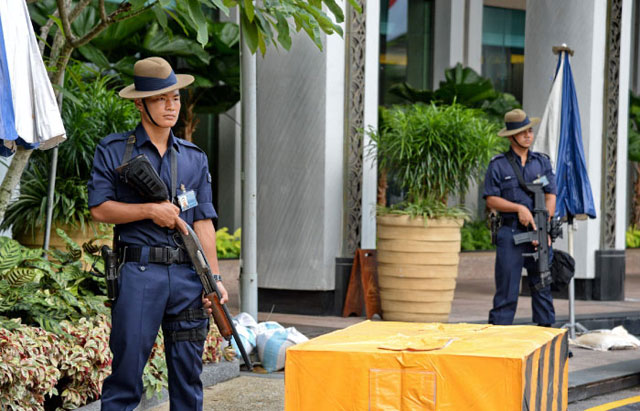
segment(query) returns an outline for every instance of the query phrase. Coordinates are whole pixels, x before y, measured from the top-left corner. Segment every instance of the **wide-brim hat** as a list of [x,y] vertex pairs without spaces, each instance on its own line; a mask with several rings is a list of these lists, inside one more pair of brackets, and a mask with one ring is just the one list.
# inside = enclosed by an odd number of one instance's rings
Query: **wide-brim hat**
[[128,99],[133,99],[144,98],[162,94],[175,90],[183,88],[193,83],[195,77],[185,74],[175,74],[169,63],[164,59],[160,57],[151,57],[137,61],[134,66],[134,83],[122,89],[119,93],[120,97]]
[[504,117],[505,124],[505,128],[504,128],[498,132],[498,136],[505,137],[511,136],[519,133],[539,123],[541,119],[536,117],[529,118],[523,110],[519,109],[515,109],[506,113]]

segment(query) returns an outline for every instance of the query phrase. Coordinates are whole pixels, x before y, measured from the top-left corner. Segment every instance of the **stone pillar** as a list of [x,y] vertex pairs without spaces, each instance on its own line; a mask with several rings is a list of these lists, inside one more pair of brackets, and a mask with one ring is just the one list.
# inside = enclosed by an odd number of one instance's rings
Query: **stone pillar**
[[[292,34],[292,45],[289,51],[270,48],[264,57],[258,56],[257,92],[258,104],[258,264],[260,268],[259,285],[261,289],[328,291],[335,288],[335,259],[341,251],[343,207],[344,81],[344,39],[337,35],[323,37],[323,50],[319,50],[305,33]],[[266,302],[261,293],[260,304]]]
[[[577,231],[575,239],[576,275],[576,295],[584,298],[603,297],[591,289],[609,284],[603,272],[598,272],[597,267],[608,267],[601,259],[597,264],[596,250],[624,250],[626,189],[626,128],[621,125],[626,124],[629,78],[630,30],[631,4],[628,0],[599,0],[588,2],[577,0],[565,0],[560,8],[554,0],[539,0],[527,3],[525,43],[524,108],[532,116],[541,115],[544,110],[557,62],[557,56],[552,53],[551,47],[565,43],[576,51],[571,61],[581,118],[586,161],[598,217],[594,220],[576,222]],[[566,244],[561,241],[557,248],[566,249]],[[620,253],[616,252],[616,257],[605,257],[620,260]],[[604,167],[603,160],[605,153],[608,157]],[[603,109],[610,100],[613,105]]]
[[465,0],[435,0],[434,27],[433,76],[433,88],[437,88],[440,81],[444,80],[444,70],[456,65],[456,63],[465,61],[464,50],[465,52]]
[[380,7],[379,0],[358,2],[362,8],[362,14],[348,6],[348,27],[346,35],[346,58],[345,111],[346,119],[344,136],[345,140],[345,171],[343,256],[352,257],[357,248],[375,248],[376,234],[377,161],[371,152],[371,140],[365,131],[377,127],[378,93],[378,71],[380,24]]
[[465,37],[464,56],[464,65],[473,69],[480,74],[482,73],[482,36],[483,14],[483,0],[466,0],[465,9]]

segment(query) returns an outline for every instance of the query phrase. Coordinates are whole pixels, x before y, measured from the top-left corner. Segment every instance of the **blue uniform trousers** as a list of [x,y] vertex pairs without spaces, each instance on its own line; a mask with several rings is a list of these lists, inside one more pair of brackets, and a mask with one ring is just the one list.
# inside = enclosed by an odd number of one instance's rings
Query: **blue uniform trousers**
[[[186,309],[202,307],[202,285],[193,269],[190,265],[182,264],[165,265],[148,263],[148,247],[143,247],[141,262],[127,262],[122,267],[119,279],[119,296],[112,310],[112,328],[110,342],[110,347],[113,354],[112,373],[104,382],[101,403],[103,411],[118,410],[133,410],[138,404],[143,393],[142,373],[154,344],[161,324],[166,335],[168,330],[181,330],[207,327],[208,320],[180,321],[162,323],[165,315],[176,315]],[[171,410],[202,410],[202,383],[200,379],[204,341],[185,341],[173,342],[165,341],[165,348]]]
[[552,325],[555,321],[555,314],[551,294],[550,285],[537,292],[533,287],[540,281],[536,263],[532,257],[523,257],[523,253],[533,252],[534,248],[530,243],[526,244],[514,245],[513,235],[524,231],[521,226],[513,225],[505,225],[498,230],[495,270],[495,279],[496,291],[493,301],[493,308],[489,314],[489,324],[508,325],[512,324],[516,311],[519,292],[522,268],[526,268],[528,272],[529,287],[531,291],[532,301],[533,322],[539,325]]

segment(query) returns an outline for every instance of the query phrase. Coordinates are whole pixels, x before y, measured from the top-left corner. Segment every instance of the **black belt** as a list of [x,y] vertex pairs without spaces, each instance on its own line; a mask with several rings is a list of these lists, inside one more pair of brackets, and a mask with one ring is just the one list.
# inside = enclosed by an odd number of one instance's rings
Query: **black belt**
[[515,229],[516,228],[526,230],[526,227],[521,224],[517,216],[507,215],[503,215],[501,216],[502,220],[502,226],[507,226]]
[[[162,247],[149,247],[148,263],[167,264],[181,264],[192,263],[187,253],[180,248]],[[121,249],[119,253],[121,260],[123,256],[125,262],[139,262],[141,258],[143,247],[127,246]]]

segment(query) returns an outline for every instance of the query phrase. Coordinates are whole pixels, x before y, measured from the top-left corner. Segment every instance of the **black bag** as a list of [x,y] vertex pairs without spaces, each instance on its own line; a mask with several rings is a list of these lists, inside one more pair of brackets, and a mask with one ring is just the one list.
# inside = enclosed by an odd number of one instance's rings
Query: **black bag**
[[575,272],[575,261],[573,257],[564,251],[557,250],[553,250],[553,258],[551,266],[551,275],[553,281],[551,287],[552,291],[562,291],[567,287]]

